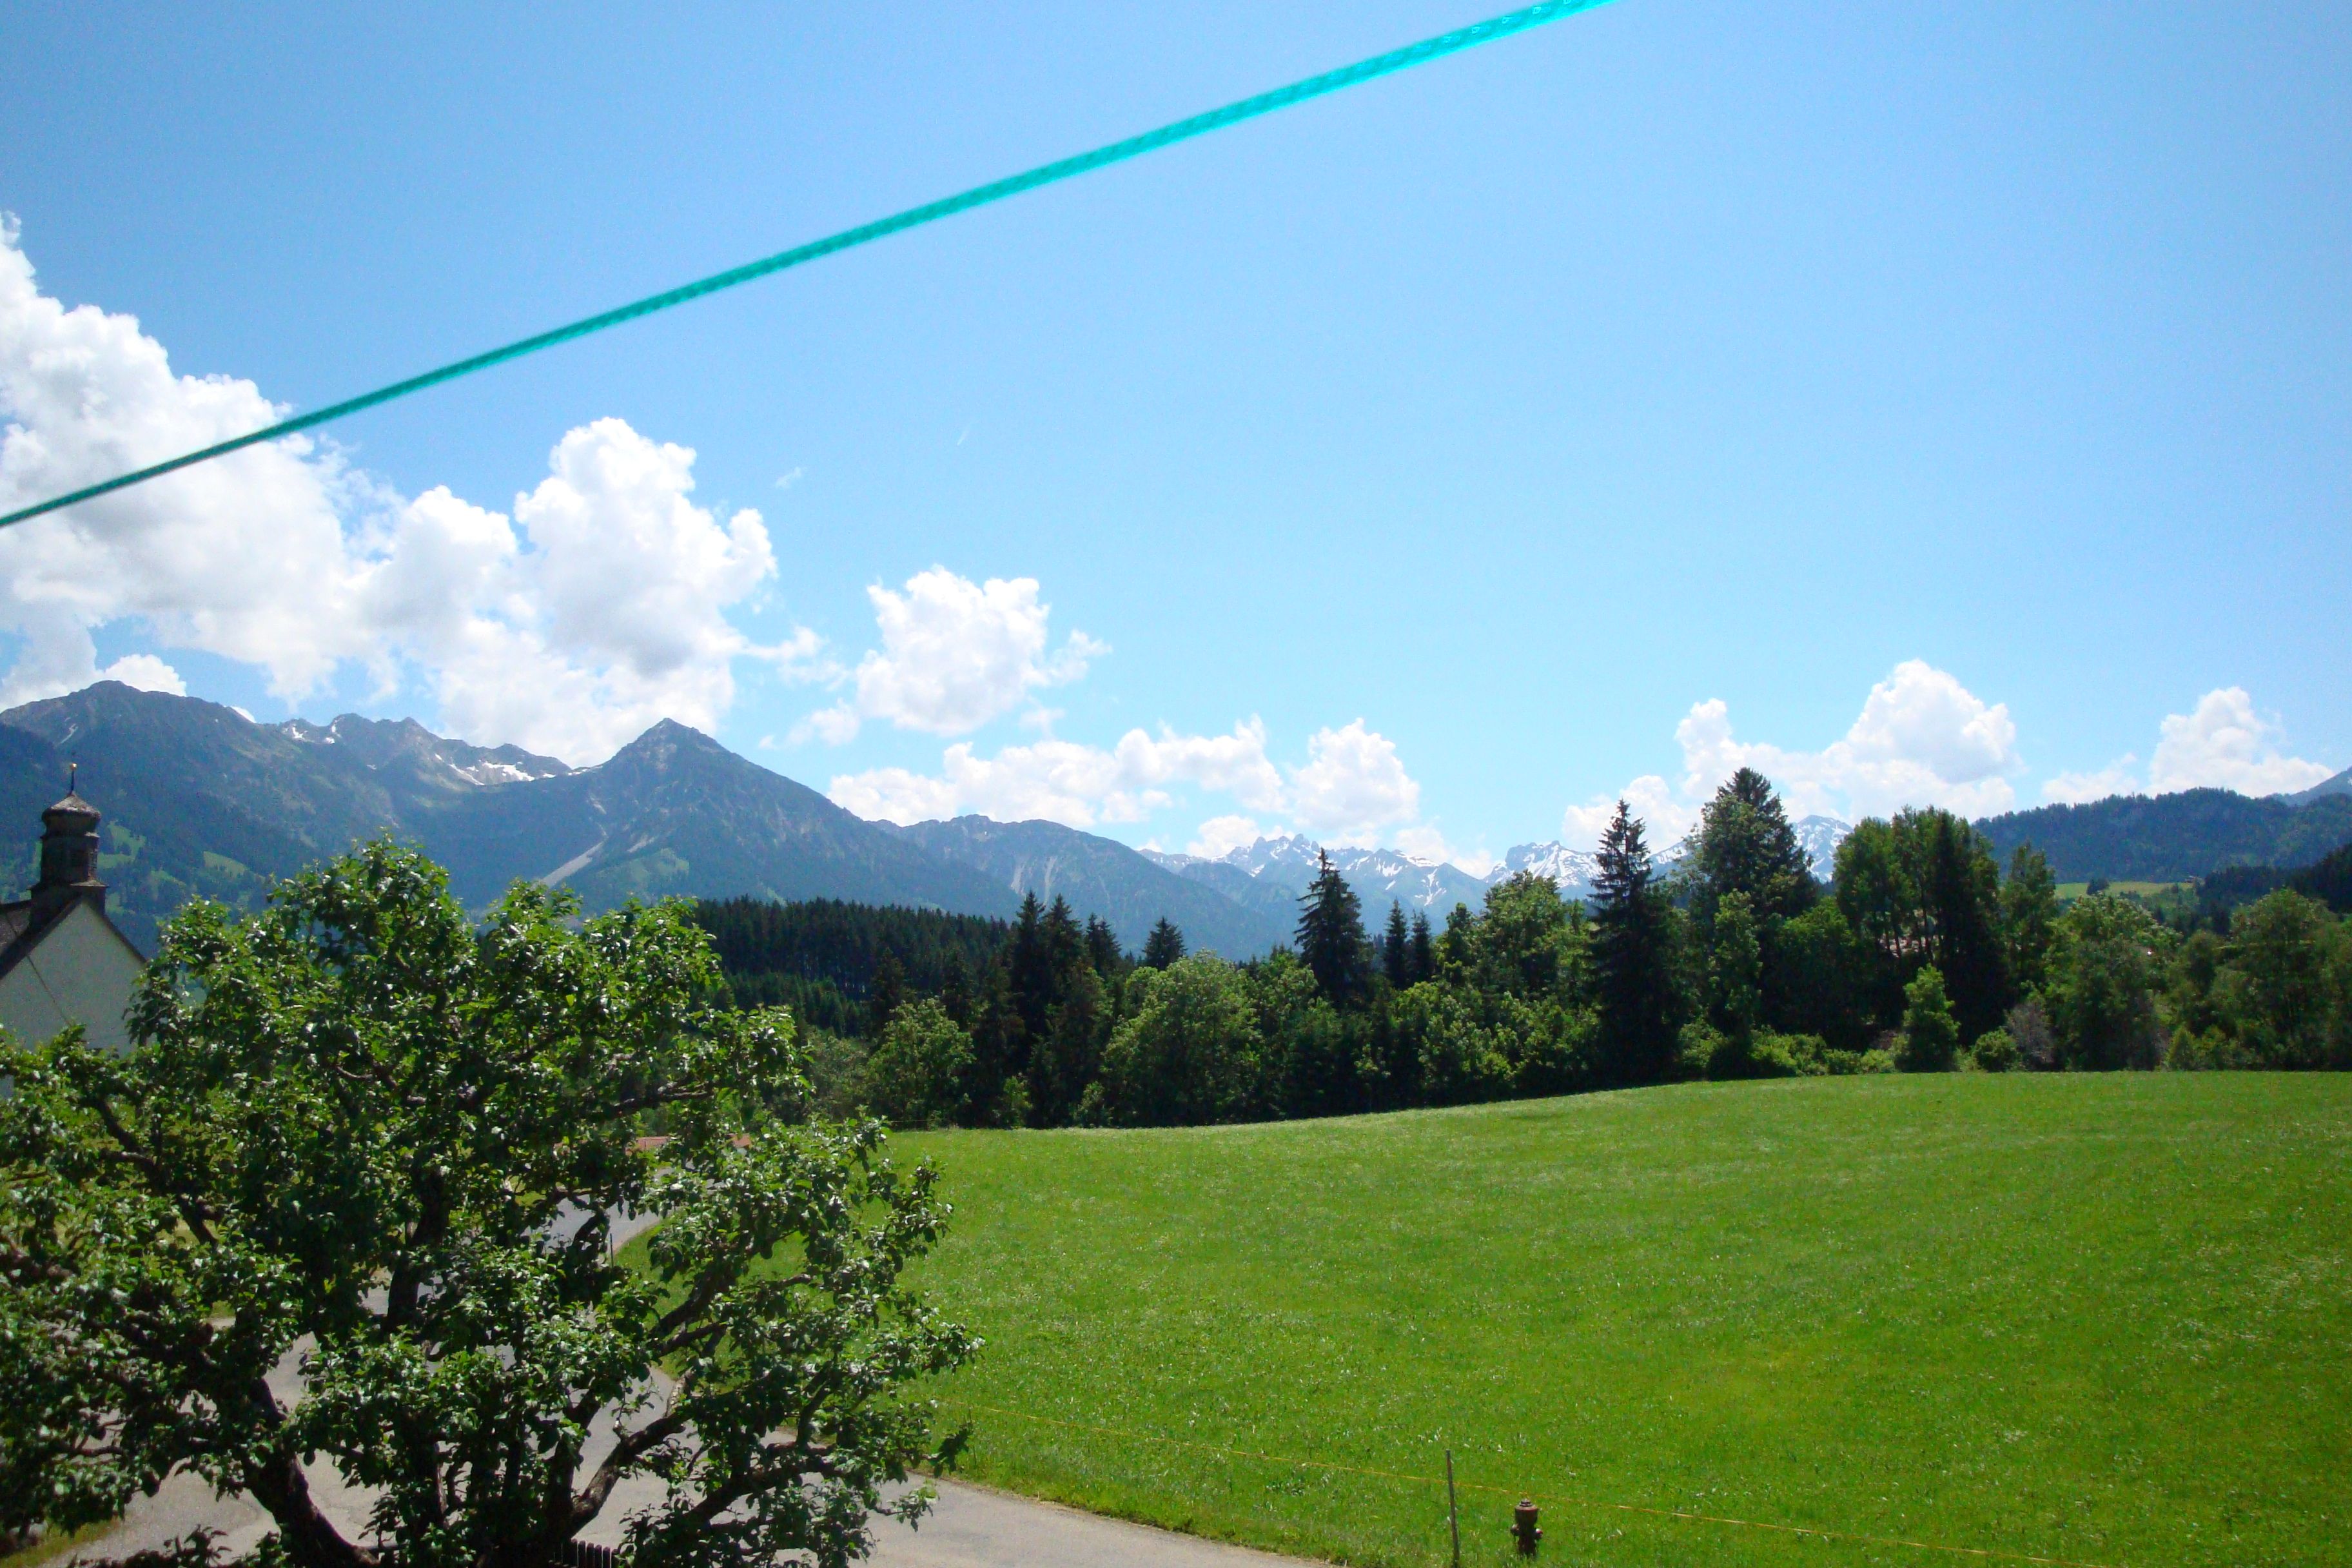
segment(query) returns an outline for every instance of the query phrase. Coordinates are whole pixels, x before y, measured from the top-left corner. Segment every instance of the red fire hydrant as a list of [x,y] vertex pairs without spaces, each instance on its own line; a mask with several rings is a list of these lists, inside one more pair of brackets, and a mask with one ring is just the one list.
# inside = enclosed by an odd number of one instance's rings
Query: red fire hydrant
[[1531,1500],[1523,1497],[1514,1509],[1513,1529],[1520,1556],[1536,1556],[1542,1531],[1538,1525],[1538,1508]]

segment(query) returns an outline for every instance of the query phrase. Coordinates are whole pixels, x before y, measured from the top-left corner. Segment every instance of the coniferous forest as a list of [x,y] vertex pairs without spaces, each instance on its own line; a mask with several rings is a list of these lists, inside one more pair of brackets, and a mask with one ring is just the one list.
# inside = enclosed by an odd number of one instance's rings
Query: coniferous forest
[[1602,839],[1593,895],[1572,902],[1547,878],[1522,872],[1433,923],[1398,906],[1371,912],[1328,862],[1302,898],[1294,943],[1244,963],[1187,952],[1183,933],[1163,920],[1134,954],[1104,924],[1031,896],[1012,923],[840,903],[701,905],[740,1002],[794,1005],[828,1102],[910,1125],[1163,1125],[1330,1115],[1710,1079],[1882,1072],[2352,1068],[2352,925],[2327,900],[2340,878],[2304,875],[2231,909],[2208,904],[2159,913],[2142,900],[2099,890],[2063,902],[2050,866],[2031,844],[1999,862],[1984,833],[1935,807],[1862,822],[1839,849],[1831,883],[1817,881],[1769,781],[1744,769],[1710,800],[1685,858],[1661,873],[1641,822],[1622,806]]

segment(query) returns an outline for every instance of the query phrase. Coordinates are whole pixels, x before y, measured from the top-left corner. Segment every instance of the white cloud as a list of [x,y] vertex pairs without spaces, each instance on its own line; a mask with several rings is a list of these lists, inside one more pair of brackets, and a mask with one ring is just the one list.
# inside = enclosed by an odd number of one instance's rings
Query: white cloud
[[1360,718],[1339,730],[1323,729],[1309,739],[1307,765],[1292,771],[1290,813],[1309,831],[1338,843],[1373,843],[1381,828],[1411,822],[1419,816],[1419,784],[1406,773],[1393,743],[1377,732],[1368,731]]
[[1210,859],[1221,858],[1237,848],[1246,847],[1267,835],[1266,829],[1252,817],[1237,815],[1223,815],[1204,820],[1185,850],[1188,854]]
[[[351,571],[339,508],[344,490],[341,465],[303,438],[252,447],[0,532],[0,624],[26,642],[7,684],[12,697],[63,691],[96,674],[85,651],[89,628],[126,616],[142,617],[164,644],[197,647],[262,668],[282,694],[310,689],[340,661],[367,652],[365,633],[347,612]],[[135,319],[84,306],[71,310],[40,293],[12,223],[0,220],[0,508],[14,509],[266,425],[280,414],[249,380],[173,375],[163,346],[140,332]]]
[[185,696],[187,692],[185,682],[175,668],[159,658],[146,654],[131,654],[118,659],[99,672],[100,679],[117,681],[138,689]]
[[[1086,829],[1101,823],[1139,822],[1174,804],[1178,785],[1228,796],[1248,812],[1286,815],[1303,829],[1332,843],[1371,844],[1385,831],[1411,855],[1491,864],[1484,851],[1457,856],[1433,826],[1418,824],[1420,786],[1404,770],[1392,742],[1357,721],[1339,729],[1325,728],[1309,738],[1307,763],[1285,772],[1268,758],[1266,726],[1255,717],[1224,734],[1193,735],[1131,730],[1108,750],[1048,737],[982,757],[969,742],[948,746],[937,775],[893,766],[833,778],[830,797],[856,815],[904,823],[975,812],[1002,820],[1043,818]],[[1228,813],[1202,822],[1191,852],[1215,856],[1276,830],[1250,816]]]
[[2127,756],[2096,772],[2060,774],[2043,785],[2043,795],[2052,801],[2077,803],[2125,793],[2167,794],[2200,787],[2223,788],[2255,796],[2302,790],[2328,778],[2334,771],[2323,764],[2281,753],[2278,723],[2260,713],[2244,688],[2230,687],[2207,692],[2189,713],[2168,715],[2159,725],[2159,736],[2144,779],[2135,771],[2136,756]]
[[2145,784],[2133,770],[2137,756],[2127,755],[2105,768],[2092,772],[2061,773],[2044,783],[2041,791],[2046,801],[2063,804],[2080,804],[2124,794],[2145,793]]
[[[1695,826],[1702,803],[1739,766],[1752,766],[1775,781],[1795,817],[1817,813],[1853,819],[1917,805],[1939,805],[1970,817],[2010,809],[2016,797],[2009,776],[2021,768],[2014,724],[2004,704],[1986,704],[1948,673],[1910,659],[1874,687],[1846,736],[1818,752],[1801,752],[1736,739],[1722,700],[1696,702],[1675,729],[1685,767],[1678,787],[1654,774],[1633,781],[1621,794],[1649,826],[1653,847],[1668,847]],[[1617,796],[1567,809],[1563,836],[1578,847],[1596,843]]]
[[1501,861],[1486,849],[1465,850],[1452,847],[1435,825],[1423,824],[1398,829],[1393,836],[1396,847],[1411,858],[1426,862],[1447,862],[1475,876],[1484,877]]
[[[693,454],[606,418],[568,432],[551,454],[549,477],[515,502],[512,520],[436,489],[408,501],[347,470],[337,455],[299,437],[247,449],[0,532],[0,629],[19,638],[18,659],[0,683],[0,702],[65,692],[97,678],[91,630],[131,620],[163,647],[194,648],[260,668],[278,696],[300,697],[348,663],[369,668],[383,699],[413,675],[438,696],[441,726],[478,742],[516,742],[578,762],[594,761],[663,716],[710,729],[733,700],[735,659],[762,658],[788,677],[823,674],[815,636],[803,628],[776,647],[754,647],[724,616],[777,571],[764,523],[750,510],[722,520],[691,503]],[[250,381],[173,374],[164,349],[128,317],[43,296],[11,225],[0,231],[0,507],[13,508],[260,426],[281,414]],[[103,672],[172,690],[180,679],[158,656],[138,653]]]
[[1696,825],[1698,808],[1677,799],[1664,777],[1653,774],[1635,778],[1613,796],[1598,797],[1584,805],[1570,805],[1563,814],[1562,840],[1572,847],[1590,848],[1596,845],[1612,819],[1620,799],[1645,826],[1644,841],[1654,854],[1679,841]]
[[1232,794],[1245,803],[1281,800],[1281,778],[1265,754],[1265,727],[1254,718],[1223,736],[1186,736],[1165,731],[1157,739],[1138,728],[1108,750],[1053,739],[1005,748],[992,758],[982,758],[967,742],[947,747],[939,776],[893,767],[835,777],[828,791],[834,801],[858,815],[904,823],[975,812],[1003,820],[1042,818],[1084,828],[1100,822],[1133,822],[1172,802],[1164,786],[1181,782]]
[[944,735],[964,734],[1018,706],[1032,691],[1076,680],[1108,647],[1081,632],[1072,631],[1058,652],[1048,657],[1050,606],[1040,602],[1034,578],[993,579],[980,584],[938,566],[908,579],[902,593],[877,584],[868,588],[884,647],[866,654],[855,671],[855,697],[811,721],[817,735],[837,744],[854,736],[862,719],[883,719],[898,727]]
[[2277,726],[2258,714],[2246,689],[2233,686],[2207,693],[2189,714],[2167,716],[2149,768],[2152,793],[2162,794],[2199,787],[2221,787],[2254,796],[2305,789],[2327,778],[2334,771],[2322,764],[2281,754],[2275,742]]

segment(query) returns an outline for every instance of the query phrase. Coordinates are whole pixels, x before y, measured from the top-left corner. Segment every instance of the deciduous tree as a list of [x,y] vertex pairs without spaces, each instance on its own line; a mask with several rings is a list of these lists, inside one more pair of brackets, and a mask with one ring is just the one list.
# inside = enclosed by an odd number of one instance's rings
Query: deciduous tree
[[[718,968],[684,907],[629,908],[580,923],[570,895],[519,884],[477,929],[428,861],[381,842],[290,882],[247,921],[198,903],[174,920],[133,1006],[138,1047],[125,1057],[90,1049],[72,1034],[0,1060],[14,1086],[0,1121],[0,1530],[93,1523],[182,1470],[254,1500],[274,1519],[282,1558],[304,1568],[475,1568],[548,1564],[634,1475],[667,1484],[627,1524],[624,1559],[646,1568],[807,1560],[836,1565],[861,1552],[871,1513],[920,1511],[919,1492],[883,1503],[882,1488],[951,1450],[908,1385],[964,1362],[977,1342],[922,1303],[902,1279],[947,1220],[930,1169],[891,1166],[879,1124],[810,1125],[788,1016],[713,1010]],[[379,1493],[380,1544],[347,1536],[320,1510],[301,1466],[313,1454]],[[644,1274],[614,1261],[608,1216],[624,1209],[666,1215]],[[600,1421],[621,1431],[608,1456],[588,1464],[587,1434]],[[268,1376],[292,1356],[304,1390],[284,1399]]]

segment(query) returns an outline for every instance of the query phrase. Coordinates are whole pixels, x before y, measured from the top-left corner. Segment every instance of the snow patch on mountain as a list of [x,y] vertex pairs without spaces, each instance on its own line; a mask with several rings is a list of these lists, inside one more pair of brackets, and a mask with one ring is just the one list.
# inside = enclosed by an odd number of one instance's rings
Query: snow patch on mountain
[[1814,878],[1825,884],[1832,879],[1836,849],[1853,830],[1850,824],[1832,816],[1815,815],[1807,816],[1791,825],[1798,842],[1808,857]]

